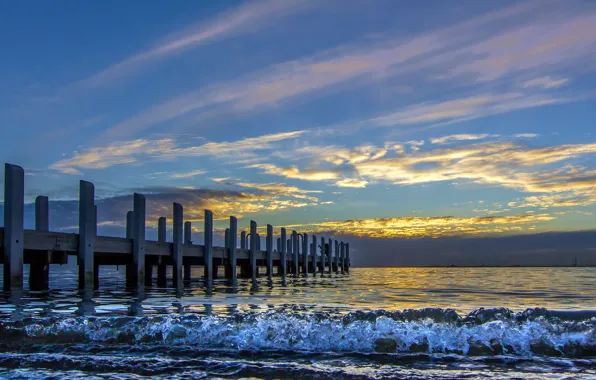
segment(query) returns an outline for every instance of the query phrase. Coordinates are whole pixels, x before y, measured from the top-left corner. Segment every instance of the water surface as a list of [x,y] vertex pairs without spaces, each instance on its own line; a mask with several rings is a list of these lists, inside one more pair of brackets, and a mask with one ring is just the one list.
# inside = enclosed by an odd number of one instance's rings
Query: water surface
[[[596,268],[353,268],[351,275],[332,275],[274,279],[272,285],[263,277],[255,290],[248,281],[240,280],[237,288],[229,287],[225,280],[216,280],[213,289],[206,290],[200,280],[194,281],[178,295],[174,289],[152,287],[140,292],[125,289],[124,268],[100,271],[100,290],[87,293],[76,290],[76,273],[69,267],[51,266],[50,292],[2,293],[0,300],[1,338],[0,377],[115,377],[164,376],[176,378],[215,377],[285,378],[301,376],[307,378],[400,378],[525,377],[576,378],[596,376]],[[202,268],[196,268],[193,277],[200,278]]]

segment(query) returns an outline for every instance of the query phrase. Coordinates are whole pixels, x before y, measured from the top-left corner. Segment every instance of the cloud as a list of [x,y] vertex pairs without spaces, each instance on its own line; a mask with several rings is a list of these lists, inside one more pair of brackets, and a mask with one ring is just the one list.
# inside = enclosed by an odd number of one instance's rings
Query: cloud
[[402,217],[321,222],[288,226],[288,228],[299,228],[303,231],[313,233],[327,233],[362,237],[385,238],[413,238],[432,237],[489,235],[520,233],[527,230],[531,225],[555,220],[554,216],[546,214],[516,214],[518,215],[497,216],[458,217],[450,216],[426,217]]
[[368,181],[350,178],[346,178],[336,182],[335,181],[335,185],[339,187],[358,188],[365,188],[369,182]]
[[262,170],[267,174],[281,176],[288,178],[299,179],[309,181],[321,181],[334,180],[339,178],[341,174],[341,170],[300,170],[297,166],[285,167],[279,167],[273,164],[256,164],[248,167],[252,168],[257,168]]
[[514,137],[517,138],[534,138],[539,136],[538,134],[530,133],[522,133],[518,134],[515,134]]
[[437,138],[431,138],[430,140],[432,144],[444,144],[452,142],[461,141],[481,140],[490,137],[498,137],[498,135],[492,134],[457,134],[453,135],[445,136]]
[[[255,158],[253,151],[272,149],[271,143],[296,138],[302,135],[306,131],[292,131],[265,135],[257,137],[247,138],[231,142],[211,142],[196,146],[190,146],[182,147],[173,139],[168,138],[159,140],[139,139],[123,142],[118,142],[99,147],[90,148],[82,152],[75,152],[72,157],[58,161],[49,167],[67,174],[80,174],[80,169],[103,169],[115,165],[136,163],[140,158],[144,161],[155,159],[165,159],[177,157],[189,157],[212,156],[223,157],[230,160],[243,160]],[[185,178],[178,174],[174,174],[171,178]],[[196,171],[194,175],[203,174]]]
[[237,183],[226,178],[221,179],[212,179],[218,183],[233,186],[258,190],[270,194],[280,196],[291,197],[299,199],[304,199],[316,203],[320,200],[316,197],[311,194],[320,194],[324,192],[320,190],[307,190],[301,189],[295,186],[290,186],[280,183],[261,183],[263,184],[239,181]]
[[[206,111],[228,115],[232,112],[247,112],[265,106],[278,105],[282,101],[318,91],[328,91],[347,81],[360,85],[375,82],[378,73],[388,77],[417,75],[436,86],[436,81],[453,80],[456,85],[477,84],[519,74],[529,70],[540,72],[553,67],[567,67],[580,64],[593,51],[589,48],[596,40],[596,13],[590,8],[580,10],[566,9],[568,16],[553,27],[552,8],[538,1],[500,9],[461,23],[407,38],[388,37],[384,40],[340,46],[315,55],[272,65],[265,69],[165,100],[113,126],[105,135],[111,139],[128,138],[156,124],[194,113]],[[483,93],[451,102],[415,105],[405,111],[375,119],[379,125],[415,124],[447,121],[451,123],[526,108],[558,103],[565,100],[539,94],[509,93],[492,95]]]
[[180,179],[193,177],[199,175],[205,174],[207,172],[203,170],[196,170],[192,171],[183,173],[175,173],[170,175],[170,178],[175,179]]
[[360,123],[362,126],[371,125],[383,127],[390,127],[404,125],[428,124],[435,126],[445,125],[509,112],[521,109],[538,107],[568,102],[572,99],[558,98],[542,94],[527,94],[516,92],[515,93],[493,94],[484,94],[471,97],[456,99],[440,102],[426,102],[410,106],[403,110],[370,119]]
[[149,157],[161,155],[165,151],[173,149],[175,142],[171,139],[152,140],[142,139],[138,139],[130,141],[124,142],[119,142],[102,147],[98,147],[89,149],[84,152],[75,152],[73,157],[58,161],[48,168],[60,171],[66,174],[80,174],[79,169],[103,169],[114,165],[136,163],[139,156]]
[[88,87],[100,87],[112,82],[124,76],[131,76],[139,73],[140,69],[147,63],[170,57],[185,50],[243,33],[253,33],[273,21],[278,21],[283,17],[302,11],[317,4],[312,1],[296,1],[290,0],[286,1],[265,0],[261,1],[252,1],[220,14],[213,19],[200,22],[184,31],[177,32],[174,36],[157,43],[152,47],[127,58],[83,80],[78,84]]
[[524,82],[522,85],[523,88],[538,87],[545,88],[543,89],[556,88],[562,86],[569,82],[569,79],[566,78],[554,79],[549,76],[544,76],[546,77],[537,78]]

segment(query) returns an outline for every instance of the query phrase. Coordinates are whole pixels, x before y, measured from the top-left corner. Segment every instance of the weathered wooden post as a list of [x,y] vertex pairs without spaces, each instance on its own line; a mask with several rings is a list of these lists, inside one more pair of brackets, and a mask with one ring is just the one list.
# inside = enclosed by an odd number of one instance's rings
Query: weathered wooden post
[[346,272],[349,273],[351,264],[349,252],[349,243],[346,243],[346,250],[345,269]]
[[267,224],[266,247],[266,260],[267,272],[268,280],[270,281],[272,280],[273,270],[273,261],[272,257],[273,245],[273,226],[269,224]]
[[292,254],[293,262],[293,274],[297,276],[299,275],[299,257],[298,253],[299,247],[298,240],[298,236],[296,231],[292,231],[292,250],[293,256]]
[[278,269],[278,273],[282,276],[282,279],[285,279],[286,275],[286,267],[287,269],[286,260],[287,245],[286,242],[286,230],[285,228],[281,228],[281,253],[280,268],[281,270]]
[[[134,211],[128,211],[126,215],[126,238],[130,240],[132,248],[132,240],[134,236]],[[126,265],[126,274],[125,272],[126,280],[126,286],[131,287],[135,285],[134,282],[135,270],[134,261],[131,256],[129,261]]]
[[146,205],[145,195],[134,193],[133,198],[134,221],[133,234],[133,259],[135,270],[135,275],[134,282],[136,286],[142,286],[145,282],[145,227]]
[[325,256],[325,241],[324,237],[321,237],[320,243],[321,261],[321,274],[322,276],[325,272],[326,259]]
[[173,274],[174,285],[178,291],[182,289],[183,274],[182,272],[183,258],[183,207],[178,203],[173,202],[173,259],[174,263]]
[[343,274],[345,269],[345,243],[341,242],[340,247],[341,247],[340,260],[341,273]]
[[277,252],[281,252],[281,238],[278,237],[277,240]]
[[257,277],[257,269],[258,271],[256,259],[257,251],[257,223],[251,219],[250,224],[250,237],[251,235],[250,244],[249,259],[251,276],[252,280],[253,286],[256,285]]
[[[158,286],[166,286],[167,281],[166,276],[167,269],[166,265],[162,263],[162,258],[160,255],[157,270],[157,282]],[[166,243],[166,217],[160,217],[158,220],[158,242]]]
[[94,244],[96,228],[94,197],[94,185],[90,182],[81,180],[79,192],[79,252],[78,256],[79,288],[90,290],[94,289]]
[[334,257],[335,267],[335,271],[337,274],[340,270],[339,265],[340,265],[339,258],[340,252],[339,243],[336,239],[334,242],[335,243],[334,248],[335,246],[335,253]]
[[[30,265],[29,278],[29,286],[30,290],[44,290],[48,289],[49,281],[49,253],[36,255]],[[38,196],[35,200],[35,230],[45,232],[49,231],[49,207],[48,197],[42,196]]]
[[313,276],[317,276],[316,275],[318,269],[317,250],[317,240],[316,235],[313,234],[312,239],[311,252],[313,259]]
[[236,286],[237,276],[237,218],[233,216],[230,216],[230,222],[229,245],[230,249],[229,253],[228,274],[228,280],[231,285]]
[[257,251],[261,251],[261,241],[260,234],[257,233],[256,235],[257,245]]
[[329,273],[333,273],[333,268],[332,249],[332,240],[333,239],[329,238],[328,243],[328,247],[327,251],[328,257],[327,259],[329,264]]
[[303,233],[302,238],[302,246],[303,253],[302,251],[303,261],[303,275],[306,276],[308,275],[308,246],[309,244],[308,239],[308,235],[307,233]]
[[246,231],[241,231],[240,240],[241,238],[240,246],[242,250],[246,250]]
[[10,164],[5,164],[4,201],[4,284],[4,289],[7,290],[15,289],[19,290],[23,288],[24,239],[24,171],[22,167]]
[[[192,245],[192,235],[191,237],[192,229],[192,225],[190,221],[186,221],[184,224],[184,244],[188,245]],[[191,271],[192,269],[190,264],[184,264],[183,267],[184,277],[184,281],[188,283],[191,281]]]
[[213,275],[213,213],[209,210],[205,210],[204,231],[204,267],[205,271],[204,275],[206,282],[207,287],[212,287]]

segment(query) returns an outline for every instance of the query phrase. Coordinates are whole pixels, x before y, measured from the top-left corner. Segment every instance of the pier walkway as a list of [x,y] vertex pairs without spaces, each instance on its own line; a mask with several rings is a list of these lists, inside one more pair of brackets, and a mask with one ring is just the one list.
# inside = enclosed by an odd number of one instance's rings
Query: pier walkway
[[[182,288],[185,283],[191,283],[191,266],[201,266],[205,269],[203,278],[206,286],[211,286],[213,281],[222,275],[234,286],[238,277],[251,278],[255,285],[258,276],[293,276],[323,275],[327,273],[349,273],[350,267],[349,243],[292,231],[289,235],[285,228],[281,228],[274,247],[274,229],[272,225],[266,225],[265,251],[260,248],[261,238],[256,221],[250,221],[250,231],[240,231],[240,247],[238,247],[238,234],[237,217],[229,216],[229,228],[225,228],[224,247],[213,246],[213,213],[205,209],[204,222],[204,245],[192,244],[191,234],[192,228],[191,222],[184,222],[183,205],[173,202],[173,242],[166,242],[166,216],[157,219],[158,241],[146,240],[146,203],[144,195],[137,193],[133,195],[133,209],[126,215],[126,238],[97,236],[97,210],[94,186],[91,182],[81,180],[79,187],[79,210],[78,233],[49,232],[49,199],[39,195],[35,200],[35,230],[24,230],[24,169],[15,165],[5,163],[4,200],[4,227],[0,229],[0,257],[4,266],[4,290],[23,289],[23,264],[30,264],[29,285],[30,290],[48,290],[50,264],[66,264],[69,255],[76,256],[80,289],[95,289],[100,286],[99,269],[101,265],[126,265],[126,285],[141,287],[154,285],[166,287],[169,281],[177,288]],[[171,279],[166,278],[168,265],[173,267]]]

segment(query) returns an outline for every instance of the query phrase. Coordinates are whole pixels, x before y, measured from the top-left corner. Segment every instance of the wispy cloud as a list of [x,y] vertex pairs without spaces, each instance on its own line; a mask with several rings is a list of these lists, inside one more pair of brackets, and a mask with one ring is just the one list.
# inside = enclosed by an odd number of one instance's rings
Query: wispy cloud
[[[581,12],[570,8],[568,17],[553,26],[551,3],[530,2],[495,11],[462,23],[405,39],[392,38],[374,43],[346,45],[312,56],[273,65],[264,70],[167,100],[115,125],[107,132],[106,137],[116,139],[134,135],[153,125],[185,115],[207,109],[213,111],[219,109],[226,114],[251,110],[317,91],[325,90],[349,80],[359,83],[371,83],[376,72],[394,77],[416,73],[432,82],[450,80],[460,85],[483,83],[533,70],[540,73],[555,66],[560,68],[580,64],[582,59],[593,53],[589,47],[596,41],[596,11],[589,7]],[[380,126],[442,122],[453,123],[501,113],[571,100],[538,93],[506,93],[500,94],[481,93],[456,100],[413,105],[395,113],[373,119]],[[526,16],[531,13],[533,17],[529,24]]]
[[300,170],[297,166],[284,167],[280,167],[273,164],[257,164],[249,166],[249,167],[263,170],[267,174],[281,176],[288,178],[305,180],[310,181],[319,181],[334,180],[339,178],[341,174],[341,170]]
[[170,178],[175,179],[179,179],[190,178],[199,175],[205,174],[207,172],[203,170],[195,170],[193,171],[181,173],[174,173],[170,175]]
[[564,85],[569,82],[569,79],[565,78],[554,79],[549,76],[544,76],[546,77],[537,78],[524,82],[522,85],[523,88],[537,87],[546,88],[544,89],[552,88],[556,88]]
[[339,181],[335,182],[335,185],[339,187],[358,188],[365,188],[366,186],[369,182],[368,181],[350,178],[346,178]]
[[138,74],[140,68],[148,63],[169,57],[185,50],[207,44],[243,33],[253,33],[274,21],[278,21],[285,16],[316,6],[316,2],[310,0],[300,1],[290,0],[286,1],[266,0],[259,0],[246,3],[217,15],[214,19],[201,22],[182,31],[177,32],[172,36],[154,44],[151,48],[140,52],[112,65],[78,83],[87,87],[100,87],[124,76],[130,76]]
[[[152,159],[165,159],[177,157],[193,157],[210,156],[227,157],[228,159],[243,160],[254,158],[253,152],[272,148],[271,143],[296,138],[306,131],[295,131],[293,132],[285,132],[248,138],[230,142],[209,142],[201,145],[181,147],[175,140],[169,138],[156,140],[140,139],[123,142],[118,142],[104,146],[91,148],[81,152],[75,152],[72,157],[61,160],[51,165],[49,168],[70,174],[79,174],[81,169],[103,169],[114,165],[135,163],[139,160],[148,161]],[[198,172],[187,176],[203,174]],[[179,174],[177,178],[185,174]]]
[[489,137],[498,137],[498,135],[492,134],[454,134],[456,135],[451,135],[435,138],[431,138],[430,140],[432,144],[444,144],[452,142],[463,141],[480,140],[485,139]]

